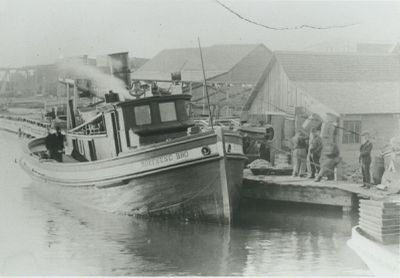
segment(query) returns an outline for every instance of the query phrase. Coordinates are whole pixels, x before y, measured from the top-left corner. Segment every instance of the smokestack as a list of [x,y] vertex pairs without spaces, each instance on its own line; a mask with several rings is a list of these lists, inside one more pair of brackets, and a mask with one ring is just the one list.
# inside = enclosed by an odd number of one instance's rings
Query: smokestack
[[109,63],[111,74],[124,82],[127,88],[129,88],[131,84],[131,80],[129,64],[129,59],[128,52],[120,52],[122,53],[118,53],[110,54],[108,55],[109,59]]

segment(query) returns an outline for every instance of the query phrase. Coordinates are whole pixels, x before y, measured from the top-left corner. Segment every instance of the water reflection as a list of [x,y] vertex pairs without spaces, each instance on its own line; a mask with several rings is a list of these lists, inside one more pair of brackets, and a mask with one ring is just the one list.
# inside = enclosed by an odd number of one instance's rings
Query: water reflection
[[272,202],[268,204],[264,202],[256,202],[252,200],[243,205],[238,221],[240,226],[245,227],[251,231],[247,241],[247,248],[250,253],[248,259],[252,266],[252,270],[244,273],[250,275],[257,273],[265,273],[272,275],[371,275],[361,260],[344,244],[350,236],[350,230],[357,220],[355,215],[343,217],[341,211],[336,209],[312,205],[308,206],[297,204]]
[[150,275],[154,276],[167,275],[350,275],[371,275],[366,267],[345,244],[350,235],[350,228],[354,223],[352,217],[343,218],[340,211],[323,209],[315,206],[309,207],[289,205],[268,204],[251,201],[243,202],[235,223],[232,227],[210,224],[190,223],[168,220],[149,220],[109,214],[86,208],[59,203],[45,198],[37,193],[30,185],[30,179],[15,165],[15,157],[19,151],[19,144],[8,136],[0,135],[2,180],[0,184],[0,220],[2,224],[0,231],[0,274],[75,275]]

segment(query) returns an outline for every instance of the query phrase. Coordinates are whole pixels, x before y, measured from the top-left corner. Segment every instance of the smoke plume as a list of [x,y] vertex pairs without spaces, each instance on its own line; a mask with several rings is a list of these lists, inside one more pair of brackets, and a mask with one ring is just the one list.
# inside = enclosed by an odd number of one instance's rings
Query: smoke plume
[[96,96],[103,98],[105,93],[111,90],[115,92],[120,94],[121,99],[131,98],[126,87],[125,83],[121,80],[109,74],[103,72],[98,68],[94,66],[83,64],[82,60],[73,60],[69,60],[61,61],[57,63],[58,68],[62,71],[65,76],[72,79],[90,79],[95,88]]

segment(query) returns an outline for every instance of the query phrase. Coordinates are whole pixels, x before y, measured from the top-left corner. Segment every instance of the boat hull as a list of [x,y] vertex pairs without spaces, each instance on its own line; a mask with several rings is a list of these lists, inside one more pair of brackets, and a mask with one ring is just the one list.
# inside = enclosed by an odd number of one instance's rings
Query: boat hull
[[218,132],[168,143],[146,150],[122,156],[116,159],[102,161],[78,163],[58,163],[46,161],[42,161],[33,155],[26,155],[21,160],[21,167],[35,179],[34,187],[52,199],[56,198],[68,202],[75,202],[88,206],[115,213],[148,216],[176,216],[189,219],[195,219],[223,223],[230,223],[234,212],[238,205],[242,180],[242,172],[245,160],[241,147],[240,137],[233,135],[224,135],[222,129]]

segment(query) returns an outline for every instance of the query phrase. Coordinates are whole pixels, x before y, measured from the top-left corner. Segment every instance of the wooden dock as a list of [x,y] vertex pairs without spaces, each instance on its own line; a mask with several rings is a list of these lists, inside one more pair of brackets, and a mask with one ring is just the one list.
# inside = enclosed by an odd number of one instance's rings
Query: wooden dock
[[399,194],[394,195],[390,195],[386,192],[373,188],[369,189],[361,188],[359,184],[352,183],[345,181],[326,181],[316,182],[312,179],[287,176],[279,176],[253,175],[250,170],[245,169],[242,193],[243,196],[248,198],[281,201],[316,204],[336,206],[341,206],[344,212],[350,212],[353,208],[357,208],[359,199],[383,200],[390,199],[400,199]]

